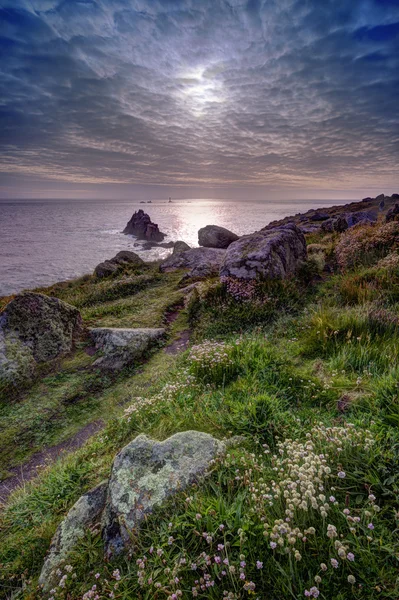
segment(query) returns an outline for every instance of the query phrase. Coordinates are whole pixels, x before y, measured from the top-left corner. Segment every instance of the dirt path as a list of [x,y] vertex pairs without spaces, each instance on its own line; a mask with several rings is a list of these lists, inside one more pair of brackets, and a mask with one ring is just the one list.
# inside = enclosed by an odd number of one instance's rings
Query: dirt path
[[[5,503],[10,495],[15,489],[24,485],[37,476],[40,469],[53,463],[59,458],[76,450],[83,446],[87,440],[104,427],[105,423],[101,420],[97,420],[87,425],[78,431],[75,435],[61,443],[43,450],[34,454],[29,461],[24,464],[9,470],[11,474],[5,481],[0,481],[0,504]],[[174,341],[164,348],[164,352],[171,355],[175,355],[183,351],[188,347],[190,341],[191,331],[188,329],[181,332]],[[168,315],[167,320],[168,325],[175,321],[181,309],[180,305],[177,309]]]
[[100,420],[88,424],[67,440],[61,443],[34,454],[28,462],[10,470],[12,475],[0,483],[0,503],[4,503],[12,492],[18,487],[22,486],[34,478],[38,474],[38,470],[54,462],[59,458],[82,447],[88,439],[104,427],[104,422]]

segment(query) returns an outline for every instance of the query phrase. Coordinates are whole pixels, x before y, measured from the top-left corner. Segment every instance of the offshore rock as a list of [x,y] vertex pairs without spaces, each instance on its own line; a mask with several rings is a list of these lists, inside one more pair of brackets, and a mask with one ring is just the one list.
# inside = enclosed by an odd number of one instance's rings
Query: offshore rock
[[144,518],[171,496],[183,490],[206,475],[208,469],[214,459],[225,452],[225,444],[208,434],[196,431],[188,431],[174,435],[163,442],[153,440],[144,435],[140,435],[121,450],[114,461],[109,482],[107,498],[103,521],[103,537],[107,556],[119,553],[131,544],[131,533],[137,530]]
[[294,274],[301,263],[307,259],[306,243],[303,233],[293,224],[288,224],[283,226],[261,231],[245,236],[234,242],[228,247],[220,272],[221,277],[231,277],[239,279],[284,279]]
[[200,246],[211,248],[220,248],[225,249],[233,242],[240,238],[235,234],[227,229],[219,226],[213,225],[208,225],[198,230],[198,242]]
[[26,292],[15,297],[0,314],[0,391],[9,386],[17,386],[32,378],[38,365],[49,362],[70,351],[83,330],[81,315],[76,308],[56,298],[33,292]]
[[98,366],[104,369],[116,371],[121,369],[139,359],[155,344],[162,339],[165,333],[165,329],[159,328],[155,329],[147,328],[130,329],[114,328],[92,328],[89,332],[97,350],[101,351],[103,355],[95,361],[93,366]]
[[68,554],[74,547],[78,541],[84,537],[86,531],[101,521],[101,515],[105,505],[107,490],[107,482],[103,482],[95,488],[84,495],[75,503],[57,529],[51,542],[50,548],[42,569],[39,580],[39,584],[43,586],[44,591],[48,591],[52,587],[57,585],[61,577],[56,575],[56,571],[60,568]]
[[127,224],[123,232],[125,234],[130,234],[136,236],[138,239],[142,239],[147,241],[162,242],[166,234],[160,232],[158,225],[152,222],[148,214],[141,209],[140,209],[134,213],[132,217]]
[[170,255],[160,266],[161,272],[170,272],[182,269],[190,269],[186,277],[193,278],[202,278],[217,275],[225,255],[225,250],[221,249],[200,247],[201,248],[195,248],[175,254]]

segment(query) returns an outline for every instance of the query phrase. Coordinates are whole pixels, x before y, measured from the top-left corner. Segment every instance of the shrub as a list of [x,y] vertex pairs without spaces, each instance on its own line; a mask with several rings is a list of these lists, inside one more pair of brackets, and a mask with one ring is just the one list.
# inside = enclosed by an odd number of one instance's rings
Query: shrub
[[372,265],[380,259],[387,256],[389,253],[398,248],[399,242],[399,222],[391,222],[380,225],[359,225],[352,228],[345,232],[341,237],[336,247],[336,255],[339,266],[342,270],[346,270],[363,265],[363,266]]

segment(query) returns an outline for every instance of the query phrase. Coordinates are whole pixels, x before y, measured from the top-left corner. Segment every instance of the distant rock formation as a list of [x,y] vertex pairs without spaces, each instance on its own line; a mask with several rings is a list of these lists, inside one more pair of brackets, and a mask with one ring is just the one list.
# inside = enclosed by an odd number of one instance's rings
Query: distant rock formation
[[226,251],[225,257],[220,269],[221,277],[231,277],[244,280],[257,279],[284,279],[294,274],[301,263],[305,261],[307,257],[306,243],[303,233],[293,223],[272,229],[261,231],[240,238],[229,246]]
[[237,240],[239,236],[230,231],[226,228],[214,225],[208,225],[198,230],[198,240],[199,246],[210,248],[218,248],[225,249],[233,242]]
[[156,242],[162,242],[166,235],[160,231],[158,225],[152,222],[148,214],[141,209],[135,212],[123,231],[124,234],[128,234],[136,236],[139,239]]

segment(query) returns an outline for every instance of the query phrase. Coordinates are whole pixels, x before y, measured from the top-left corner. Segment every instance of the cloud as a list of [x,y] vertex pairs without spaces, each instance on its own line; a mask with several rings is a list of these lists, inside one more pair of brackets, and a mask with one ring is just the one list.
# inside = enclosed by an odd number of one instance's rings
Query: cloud
[[82,184],[115,183],[150,185],[232,186],[241,185],[287,188],[344,186],[347,190],[382,182],[389,186],[398,185],[399,79],[399,6],[394,2],[370,0],[313,0],[306,3],[296,0],[3,0],[0,16],[0,98],[0,175]]

